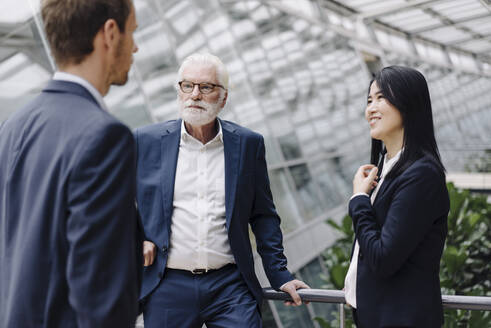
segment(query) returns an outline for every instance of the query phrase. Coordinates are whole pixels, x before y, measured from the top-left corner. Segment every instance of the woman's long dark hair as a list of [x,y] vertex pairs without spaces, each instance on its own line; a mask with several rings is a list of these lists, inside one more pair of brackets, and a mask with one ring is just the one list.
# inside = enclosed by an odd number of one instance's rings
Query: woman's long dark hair
[[[390,66],[384,68],[376,74],[374,78],[370,83],[368,93],[373,82],[376,82],[383,95],[401,114],[404,128],[403,145],[403,150],[399,159],[386,177],[391,178],[398,176],[413,163],[418,159],[424,156],[431,158],[444,173],[445,169],[441,161],[440,156],[434,134],[431,101],[427,83],[425,77],[418,71],[409,67],[397,66]],[[382,141],[378,140],[372,138],[371,159],[372,164],[377,165],[382,157],[383,147]]]

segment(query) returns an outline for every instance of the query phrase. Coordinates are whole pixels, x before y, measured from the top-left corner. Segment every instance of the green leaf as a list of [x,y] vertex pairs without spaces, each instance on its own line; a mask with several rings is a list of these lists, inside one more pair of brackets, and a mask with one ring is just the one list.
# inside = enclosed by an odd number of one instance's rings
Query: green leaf
[[461,269],[467,258],[466,254],[461,250],[458,250],[456,247],[452,246],[448,246],[445,250],[443,256],[443,262],[444,260],[446,266],[451,274],[455,273]]
[[331,281],[337,289],[342,289],[344,286],[344,281],[348,270],[348,266],[346,266],[339,264],[337,264],[333,266],[329,272],[330,274]]
[[314,320],[318,322],[320,327],[323,328],[332,328],[332,327],[329,322],[328,322],[324,319],[320,317],[316,317],[312,320]]
[[347,215],[343,218],[342,223],[342,229],[345,234],[345,235],[349,236],[353,234],[352,224],[352,220],[350,216],[348,215]]
[[470,311],[469,327],[490,327],[491,320],[491,316],[489,312],[481,311]]
[[336,230],[340,232],[342,232],[343,231],[341,227],[333,220],[330,218],[325,222]]
[[478,213],[474,213],[470,215],[468,219],[469,222],[471,227],[474,228],[474,227],[477,223],[481,221],[482,218],[480,214]]

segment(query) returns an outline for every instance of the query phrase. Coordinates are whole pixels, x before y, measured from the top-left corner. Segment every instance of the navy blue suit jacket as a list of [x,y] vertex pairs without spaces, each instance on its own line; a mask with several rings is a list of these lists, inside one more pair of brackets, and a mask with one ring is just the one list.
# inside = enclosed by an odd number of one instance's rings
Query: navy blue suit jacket
[[356,236],[360,247],[358,262],[356,293],[357,301],[357,314],[361,327],[406,326],[415,327],[442,327],[443,315],[439,276],[439,266],[447,231],[447,219],[449,208],[449,200],[444,174],[431,159],[424,157],[415,162],[400,175],[392,179],[384,179],[372,207],[369,197],[363,196],[354,197],[349,204],[349,211],[352,218]]
[[[283,253],[282,238],[280,227],[280,219],[275,209],[270,188],[265,158],[264,140],[262,136],[236,124],[221,120],[224,146],[225,166],[226,223],[231,249],[241,274],[258,303],[262,303],[262,290],[255,274],[253,256],[248,230],[249,223],[256,238],[257,250],[261,256],[266,274],[273,288],[278,288],[284,283],[293,279],[287,268],[287,261]],[[137,147],[137,201],[144,228],[146,238],[157,245],[158,252],[154,263],[144,269],[141,298],[147,296],[159,283],[164,276],[169,246],[171,221],[173,210],[173,198],[176,169],[180,139],[181,119],[144,127],[136,130],[135,135]]]
[[14,113],[0,129],[0,327],[20,328],[25,327],[134,327],[139,290],[139,270],[142,264],[141,243],[137,239],[137,225],[135,203],[135,153],[134,140],[130,130],[102,109],[88,91],[78,84],[52,80],[39,96],[30,104]]

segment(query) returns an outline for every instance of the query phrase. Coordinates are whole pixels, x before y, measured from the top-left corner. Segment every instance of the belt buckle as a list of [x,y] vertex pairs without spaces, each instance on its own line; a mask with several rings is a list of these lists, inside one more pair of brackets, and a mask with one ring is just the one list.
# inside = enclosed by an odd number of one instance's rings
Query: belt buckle
[[196,275],[200,275],[206,273],[207,271],[207,269],[193,269],[191,272]]

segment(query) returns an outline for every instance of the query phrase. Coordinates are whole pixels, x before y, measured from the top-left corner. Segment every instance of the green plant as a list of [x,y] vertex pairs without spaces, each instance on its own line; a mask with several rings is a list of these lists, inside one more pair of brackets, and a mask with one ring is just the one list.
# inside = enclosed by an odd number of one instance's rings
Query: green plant
[[[340,226],[330,218],[325,222],[340,234],[331,247],[324,251],[322,255],[329,274],[327,277],[323,277],[326,283],[324,288],[331,289],[342,289],[344,286],[344,280],[349,267],[351,255],[351,250],[354,240],[354,232],[352,228],[352,221],[349,215],[346,215],[342,220]],[[339,319],[329,321],[323,318],[314,318],[322,328],[339,327]],[[351,310],[348,306],[345,306],[345,312],[346,316],[345,323],[345,327],[354,327]],[[337,318],[339,316],[333,316]]]
[[[468,190],[459,190],[452,184],[447,184],[450,200],[450,210],[448,218],[448,233],[441,263],[440,274],[441,285],[443,294],[458,295],[491,296],[491,249],[491,205],[484,196],[471,194]],[[445,310],[445,328],[462,327],[491,327],[491,312],[485,311]]]
[[[450,200],[450,210],[448,218],[448,233],[445,247],[441,261],[440,275],[442,294],[458,295],[491,296],[491,241],[491,205],[487,200],[485,196],[475,195],[466,190],[459,190],[451,183],[447,184]],[[323,254],[324,262],[330,275],[323,278],[326,282],[325,288],[343,289],[344,279],[348,270],[354,236],[351,219],[349,216],[345,216],[339,225],[331,219],[326,221],[333,229],[339,233],[339,238]],[[443,311],[445,316],[444,328],[479,327],[491,327],[491,312],[485,311],[447,310]],[[340,323],[336,320],[329,322],[322,318],[314,318],[322,328],[338,327]],[[346,327],[354,327],[349,308],[345,307],[346,311]]]

